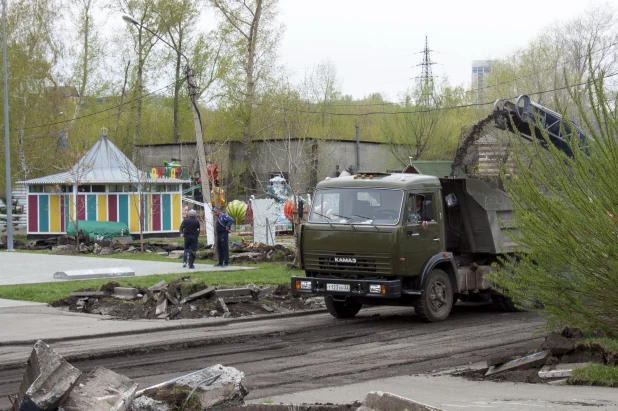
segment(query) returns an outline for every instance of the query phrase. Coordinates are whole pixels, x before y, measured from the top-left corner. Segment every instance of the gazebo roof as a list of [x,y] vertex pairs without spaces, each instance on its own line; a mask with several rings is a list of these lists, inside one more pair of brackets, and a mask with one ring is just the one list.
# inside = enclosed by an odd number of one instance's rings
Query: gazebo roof
[[152,184],[179,184],[191,181],[175,178],[150,179],[146,173],[138,169],[124,153],[105,136],[101,136],[82,158],[68,171],[43,177],[17,182],[23,184],[106,184],[121,184],[142,182]]

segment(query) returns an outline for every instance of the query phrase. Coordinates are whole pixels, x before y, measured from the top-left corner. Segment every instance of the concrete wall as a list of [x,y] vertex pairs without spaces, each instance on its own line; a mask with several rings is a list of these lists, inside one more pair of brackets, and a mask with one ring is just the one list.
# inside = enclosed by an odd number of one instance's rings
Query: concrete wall
[[[268,184],[270,175],[277,172],[282,172],[287,175],[294,191],[300,194],[312,192],[318,182],[329,176],[334,176],[338,164],[340,173],[351,166],[356,170],[356,141],[301,140],[260,141],[255,143],[255,158],[250,159],[250,170],[255,173],[257,193],[261,193]],[[138,147],[143,166],[162,166],[163,162],[178,159],[194,173],[198,171],[195,143],[182,143],[145,146]],[[360,142],[360,165],[362,171],[376,171],[383,172],[402,169],[406,166],[397,162],[386,144]],[[218,164],[220,176],[225,178],[228,162],[240,156],[231,154],[228,144],[206,144],[206,150],[209,161]]]
[[[140,162],[139,168],[146,169],[152,167],[160,167],[164,165],[164,161],[170,161],[173,159],[179,160],[182,166],[188,167],[192,175],[199,172],[199,164],[197,154],[197,144],[193,142],[184,142],[177,144],[144,145],[138,146]],[[219,163],[219,170],[223,169],[227,166],[228,152],[228,148],[226,144],[222,143],[205,143],[204,146],[208,163]]]

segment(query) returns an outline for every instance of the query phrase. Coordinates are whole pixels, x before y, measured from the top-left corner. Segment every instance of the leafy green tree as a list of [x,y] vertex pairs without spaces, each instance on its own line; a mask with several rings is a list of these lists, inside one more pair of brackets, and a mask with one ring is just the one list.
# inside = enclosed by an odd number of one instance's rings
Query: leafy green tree
[[603,78],[608,74],[603,70],[591,69],[593,75],[587,84],[586,100],[577,86],[569,88],[570,96],[589,138],[584,146],[575,139],[570,142],[575,156],[570,158],[550,143],[547,151],[537,142],[519,145],[522,155],[515,151],[514,159],[520,170],[509,180],[505,180],[505,186],[513,201],[516,225],[520,232],[512,237],[524,248],[508,265],[495,276],[495,281],[517,302],[527,307],[535,307],[548,318],[550,325],[568,325],[588,330],[600,329],[611,335],[618,335],[618,252],[616,246],[618,235],[618,190],[614,179],[618,172],[618,113],[616,105],[616,90],[605,86]]

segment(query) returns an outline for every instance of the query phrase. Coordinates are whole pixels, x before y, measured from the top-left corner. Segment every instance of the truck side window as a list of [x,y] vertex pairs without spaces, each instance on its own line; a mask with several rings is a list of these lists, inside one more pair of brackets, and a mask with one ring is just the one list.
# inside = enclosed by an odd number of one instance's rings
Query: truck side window
[[410,194],[408,199],[407,218],[407,224],[419,224],[423,221],[431,221],[434,219],[433,212],[433,204],[432,200],[433,196],[430,194],[420,195],[422,194]]

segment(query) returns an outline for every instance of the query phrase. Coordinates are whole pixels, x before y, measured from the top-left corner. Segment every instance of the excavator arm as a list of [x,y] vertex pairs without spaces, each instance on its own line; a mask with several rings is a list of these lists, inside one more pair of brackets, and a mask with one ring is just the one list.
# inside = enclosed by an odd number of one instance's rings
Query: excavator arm
[[532,102],[527,95],[520,95],[515,102],[499,99],[494,104],[494,125],[498,128],[520,134],[525,138],[531,141],[536,138],[544,145],[547,145],[542,133],[546,132],[551,143],[570,157],[574,155],[568,143],[574,138],[580,139],[582,146],[586,147],[588,138],[574,121],[563,122],[561,115],[537,103]]

